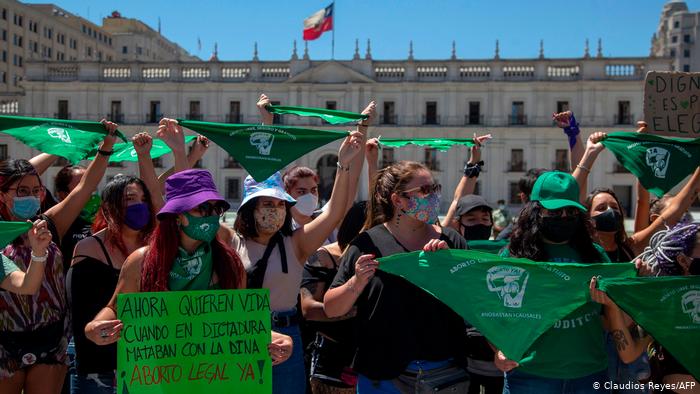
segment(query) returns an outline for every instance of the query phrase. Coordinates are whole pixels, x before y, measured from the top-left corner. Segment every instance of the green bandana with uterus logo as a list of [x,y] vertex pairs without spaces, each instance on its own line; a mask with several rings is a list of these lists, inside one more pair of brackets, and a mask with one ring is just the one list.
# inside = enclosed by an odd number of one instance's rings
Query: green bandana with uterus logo
[[210,288],[213,271],[213,263],[211,246],[207,243],[202,243],[191,256],[187,251],[180,247],[178,249],[178,253],[169,275],[168,288],[172,291],[195,290],[206,290]]
[[466,139],[462,138],[416,138],[412,139],[396,138],[380,138],[379,142],[381,146],[392,148],[399,148],[411,145],[422,146],[439,150],[440,151],[448,151],[452,146],[461,145],[468,147],[475,146],[473,138]]
[[682,277],[653,277],[629,279],[602,279],[599,283],[599,288],[607,293],[610,298],[653,338],[657,341],[693,375],[696,379],[700,380],[700,276],[686,276]]
[[177,119],[180,125],[204,135],[222,148],[238,161],[245,170],[257,181],[263,181],[295,160],[313,150],[334,141],[348,136],[348,132],[325,130],[317,130],[286,126],[268,125],[242,125],[185,120]]
[[[118,162],[138,162],[138,156],[132,141],[126,143],[119,143],[114,145],[113,150],[113,154],[109,157],[109,162],[113,163]],[[150,158],[153,159],[159,158],[173,151],[160,139],[153,139],[152,146],[150,152]],[[197,137],[195,136],[185,136],[185,144],[189,143]],[[92,159],[97,154],[97,150],[91,151],[88,160]]]
[[[87,157],[89,153],[99,145],[107,133],[104,125],[99,122],[90,121],[35,118],[16,116],[0,116],[0,132],[10,135],[21,142],[44,153],[60,156],[75,164]],[[120,132],[116,133],[125,143],[127,138]]]
[[341,124],[350,122],[354,122],[367,119],[368,115],[345,111],[296,106],[276,106],[270,105],[265,108],[271,113],[281,115],[295,115],[303,117],[317,117],[322,119],[331,124]]
[[686,139],[662,137],[643,133],[625,132],[612,132],[601,143],[613,153],[620,164],[637,177],[642,185],[650,192],[660,198],[689,175],[695,171],[700,164],[700,138],[690,140]]

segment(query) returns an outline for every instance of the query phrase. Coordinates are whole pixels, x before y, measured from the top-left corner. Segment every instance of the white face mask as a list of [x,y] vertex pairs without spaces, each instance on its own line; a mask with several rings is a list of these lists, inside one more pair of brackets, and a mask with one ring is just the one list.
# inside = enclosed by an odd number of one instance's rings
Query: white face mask
[[311,216],[317,208],[318,204],[318,197],[312,193],[308,193],[301,196],[296,199],[296,203],[293,207],[300,213],[305,216]]

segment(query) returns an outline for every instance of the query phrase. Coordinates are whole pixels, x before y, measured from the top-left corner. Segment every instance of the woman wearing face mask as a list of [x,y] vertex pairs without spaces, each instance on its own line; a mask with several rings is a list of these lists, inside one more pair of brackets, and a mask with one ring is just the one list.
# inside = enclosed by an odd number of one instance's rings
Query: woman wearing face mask
[[46,222],[46,228],[51,232],[52,242],[43,250],[35,250],[29,237],[23,236],[4,248],[2,254],[12,260],[21,270],[25,270],[36,261],[45,265],[44,276],[39,292],[32,295],[18,295],[0,291],[0,304],[5,306],[0,309],[0,393],[10,393],[59,392],[65,377],[67,359],[66,352],[68,341],[69,325],[65,295],[65,278],[61,253],[57,245],[89,199],[105,172],[115,139],[116,124],[104,121],[107,134],[100,148],[100,153],[96,156],[78,185],[68,196],[43,214],[39,212],[45,189],[33,166],[27,160],[8,160],[0,163],[0,219],[8,221],[22,221],[37,217]]
[[[290,361],[273,369],[273,393],[304,393],[306,382],[301,341],[296,308],[302,276],[304,261],[322,245],[344,216],[348,198],[353,200],[354,196],[349,195],[350,185],[358,182],[364,156],[360,153],[364,147],[364,133],[356,131],[342,142],[338,155],[338,168],[332,195],[327,209],[312,221],[294,230],[291,225],[292,219],[291,209],[295,201],[283,188],[280,174],[276,173],[265,181],[258,183],[249,176],[244,182],[245,196],[239,208],[234,226],[236,233],[233,239],[234,249],[239,253],[248,272],[248,287],[270,289],[270,304],[272,312],[273,328],[292,337],[294,342],[294,350]],[[375,108],[371,105],[364,111],[372,116]],[[367,126],[362,123],[358,128],[365,131]]]
[[341,258],[339,270],[324,298],[324,307],[327,317],[343,316],[357,306],[356,325],[357,349],[353,367],[359,375],[357,393],[388,392],[414,392],[419,384],[416,379],[417,374],[428,377],[437,371],[466,375],[464,371],[452,365],[451,360],[465,358],[466,328],[462,318],[436,299],[400,278],[377,270],[377,258],[405,252],[443,248],[466,248],[466,241],[453,229],[441,226],[437,223],[441,185],[435,184],[431,173],[424,165],[414,162],[399,162],[379,171],[374,178],[365,230],[349,246]]
[[[504,393],[536,392],[541,393],[589,392],[594,382],[603,382],[607,380],[607,356],[603,336],[603,328],[599,308],[595,303],[588,303],[566,316],[562,321],[578,322],[572,326],[556,325],[544,333],[530,348],[520,364],[504,357],[502,352],[496,350],[495,365],[506,373]],[[579,188],[574,178],[566,173],[554,171],[542,174],[534,184],[529,201],[519,216],[513,232],[508,250],[502,254],[544,262],[565,262],[588,263],[609,262],[607,255],[601,247],[593,242],[591,225],[585,207],[579,203]]]
[[282,178],[285,190],[297,202],[292,209],[292,214],[294,221],[295,227],[305,224],[313,220],[313,216],[318,208],[319,197],[318,190],[319,177],[311,168],[300,166],[294,166],[285,172]]
[[[621,360],[626,363],[633,363],[648,352],[652,355],[650,359],[651,369],[651,381],[681,387],[678,383],[682,383],[691,388],[687,391],[678,390],[674,392],[684,392],[695,393],[700,392],[698,381],[676,359],[670,352],[644,332],[642,336],[636,335],[640,330],[633,324],[629,324],[631,319],[602,291],[597,288],[597,278],[593,277],[590,284],[591,298],[602,305],[605,316],[608,320],[611,332],[615,332],[616,343],[621,344],[615,348]],[[653,236],[649,246],[639,257],[639,263],[654,275],[661,276],[675,276],[700,275],[700,223],[681,222],[672,228],[660,231]]]

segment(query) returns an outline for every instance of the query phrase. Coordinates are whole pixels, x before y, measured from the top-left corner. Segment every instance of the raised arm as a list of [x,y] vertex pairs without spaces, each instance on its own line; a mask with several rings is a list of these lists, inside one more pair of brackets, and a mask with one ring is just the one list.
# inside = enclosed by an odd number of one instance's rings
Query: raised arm
[[[197,162],[202,158],[208,149],[210,143],[207,137],[198,134],[197,139],[193,141],[187,156],[187,161],[189,165],[189,168],[193,168]],[[158,176],[158,181],[161,189],[164,194],[165,180],[175,172],[175,167],[170,167],[170,168]]]
[[[51,233],[48,229],[46,220],[38,220],[33,223],[33,227],[28,232],[28,238],[31,249],[31,260],[25,273],[15,266],[16,270],[10,273],[0,282],[0,288],[16,294],[25,295],[34,295],[39,291],[44,277],[46,258],[47,260],[48,247],[52,239]],[[1,264],[14,266],[14,264],[7,256],[1,255],[0,256],[4,261]]]
[[274,120],[274,115],[269,112],[266,107],[270,105],[271,103],[270,99],[265,94],[261,94],[257,103],[256,104],[261,117],[261,121],[263,125],[272,125]]
[[[356,197],[359,184],[359,180],[363,167],[365,156],[362,152],[356,156],[351,163],[348,196],[344,210],[345,215],[352,206]],[[357,124],[357,131],[361,132],[366,137],[370,125],[371,125],[374,119],[376,111],[376,105],[375,101],[371,101],[368,105],[361,113],[369,116],[370,117]],[[342,220],[342,219],[335,225],[338,226]],[[365,144],[364,143],[366,149],[366,142]]]
[[139,166],[139,177],[145,184],[148,189],[153,207],[156,212],[164,205],[164,201],[159,183],[155,172],[155,168],[150,153],[153,143],[152,138],[146,131],[135,135],[132,139],[135,150],[137,154]]
[[575,163],[580,163],[585,151],[583,143],[580,134],[579,124],[578,124],[572,111],[567,111],[553,114],[553,119],[557,124],[558,127],[562,128],[568,139],[568,143],[570,148],[571,160],[572,165]]
[[[650,217],[650,195],[637,178],[636,184],[637,197],[634,222],[634,231],[635,233],[643,230],[650,225],[649,215]],[[637,124],[638,128],[637,133],[647,133],[647,124],[643,121],[638,121]]]
[[299,261],[304,261],[322,245],[324,241],[341,221],[345,214],[344,209],[347,205],[347,200],[355,197],[349,195],[352,165],[358,165],[356,159],[365,146],[364,134],[355,130],[351,135],[345,138],[339,150],[338,157],[338,167],[331,196],[327,207],[317,218],[295,230],[293,234],[293,239],[296,255]]
[[587,193],[587,184],[590,173],[597,157],[604,148],[601,142],[608,134],[601,132],[595,132],[589,136],[583,156],[578,164],[574,169],[572,174],[579,186],[580,190],[580,194],[579,198],[581,202],[585,201]]
[[481,161],[481,148],[483,144],[491,138],[491,134],[477,137],[474,133],[474,145],[470,150],[470,157],[468,162],[464,169],[464,174],[457,186],[454,193],[453,199],[446,215],[442,223],[442,227],[455,227],[454,223],[455,219],[455,214],[458,202],[461,198],[467,195],[473,194],[477,181],[479,173],[483,164]]
[[58,156],[45,153],[42,153],[34,157],[29,160],[30,164],[32,164],[38,175],[42,175],[59,157]]
[[67,197],[44,213],[53,221],[60,238],[62,238],[75,219],[76,219],[85,205],[91,197],[104,175],[108,165],[108,158],[112,151],[116,139],[115,134],[117,130],[117,124],[102,119],[102,121],[108,133],[105,137],[99,149],[98,153],[88,167],[84,175],[78,185],[69,193]]
[[365,147],[365,156],[367,163],[368,186],[368,190],[372,190],[372,185],[373,179],[376,174],[378,170],[379,143],[379,138],[372,138],[367,140]]
[[181,127],[176,120],[167,118],[161,119],[157,133],[157,136],[165,142],[168,147],[172,150],[175,162],[175,166],[174,172],[179,172],[190,168],[185,151],[184,133]]

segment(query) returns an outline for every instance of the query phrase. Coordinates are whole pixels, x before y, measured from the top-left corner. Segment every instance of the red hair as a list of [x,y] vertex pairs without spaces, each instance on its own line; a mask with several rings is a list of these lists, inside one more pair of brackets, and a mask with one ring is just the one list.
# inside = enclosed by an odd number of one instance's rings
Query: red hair
[[[158,222],[150,238],[149,247],[145,256],[141,272],[141,291],[148,292],[168,291],[168,278],[180,245],[180,229],[175,215],[169,215]],[[212,250],[213,269],[217,276],[219,287],[223,289],[242,289],[246,287],[246,272],[238,254],[218,236],[211,244]]]
[[317,184],[319,183],[320,179],[316,172],[310,168],[302,166],[294,166],[286,171],[282,178],[283,180],[285,191],[290,192],[294,188],[296,184],[300,179],[310,177]]

